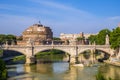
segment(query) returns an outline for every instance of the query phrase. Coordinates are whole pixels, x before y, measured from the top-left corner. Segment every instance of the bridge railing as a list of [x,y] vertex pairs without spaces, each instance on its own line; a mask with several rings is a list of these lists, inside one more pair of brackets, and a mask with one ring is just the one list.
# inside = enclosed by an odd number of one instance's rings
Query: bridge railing
[[78,47],[86,47],[84,48],[89,47],[103,48],[110,48],[110,45],[28,45],[30,46],[26,45],[9,45],[5,46],[7,45],[2,45],[1,48],[5,48],[9,47],[14,48],[21,48],[25,47],[23,48],[28,47],[48,47],[46,46],[51,47],[56,46],[57,47],[61,47],[59,46],[64,47],[62,46],[71,47],[69,46],[73,47],[77,46]]

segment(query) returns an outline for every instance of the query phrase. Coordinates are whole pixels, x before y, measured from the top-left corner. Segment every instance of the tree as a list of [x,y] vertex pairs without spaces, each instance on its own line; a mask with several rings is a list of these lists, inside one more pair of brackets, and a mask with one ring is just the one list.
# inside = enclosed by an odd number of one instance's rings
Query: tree
[[100,45],[104,45],[105,43],[106,35],[110,35],[110,33],[111,31],[107,29],[102,29],[104,30],[101,30],[98,34],[96,38],[96,44]]
[[13,41],[16,45],[16,36],[15,36],[11,34],[6,35],[4,34],[0,34],[0,43],[1,45],[5,43],[7,40],[8,42],[8,44],[12,44]]
[[61,40],[61,39],[57,37],[53,37],[53,40]]
[[98,36],[94,35],[90,35],[88,38],[88,39],[90,42],[90,44],[94,44],[92,43],[96,42],[96,37]]
[[106,35],[108,34],[110,36],[111,31],[107,29],[104,29],[100,31],[99,32],[97,35],[92,35],[88,38],[91,44],[95,43],[94,42],[98,45],[104,45],[105,43]]
[[9,45],[10,44],[15,43],[16,45],[16,36],[12,35],[13,34],[9,34],[7,35],[6,36],[6,42],[7,40]]
[[5,42],[6,35],[2,34],[0,34],[0,44],[6,43]]
[[86,42],[84,40],[86,39],[83,37],[77,37],[76,40],[77,40],[77,44],[84,44]]
[[120,27],[117,27],[115,30],[114,28],[110,35],[110,38],[111,48],[116,49],[118,49],[120,46]]
[[7,71],[6,66],[2,59],[0,59],[0,80],[6,80],[7,76]]
[[81,37],[77,37],[76,40],[79,41],[83,40],[85,38]]

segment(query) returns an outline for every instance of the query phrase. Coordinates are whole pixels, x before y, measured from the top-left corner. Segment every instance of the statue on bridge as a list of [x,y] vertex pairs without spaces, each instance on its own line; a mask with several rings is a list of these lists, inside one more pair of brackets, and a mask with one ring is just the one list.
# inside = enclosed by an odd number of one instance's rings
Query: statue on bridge
[[27,42],[27,46],[32,46],[33,45],[33,41],[30,37]]
[[105,44],[108,45],[109,45],[109,37],[107,33],[106,37],[106,41]]

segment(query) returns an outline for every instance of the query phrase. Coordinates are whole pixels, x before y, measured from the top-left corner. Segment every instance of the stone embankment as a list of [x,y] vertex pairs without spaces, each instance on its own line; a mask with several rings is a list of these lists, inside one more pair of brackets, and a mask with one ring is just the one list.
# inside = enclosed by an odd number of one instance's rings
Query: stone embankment
[[120,61],[106,61],[108,60],[104,61],[105,63],[115,66],[119,66],[120,68]]

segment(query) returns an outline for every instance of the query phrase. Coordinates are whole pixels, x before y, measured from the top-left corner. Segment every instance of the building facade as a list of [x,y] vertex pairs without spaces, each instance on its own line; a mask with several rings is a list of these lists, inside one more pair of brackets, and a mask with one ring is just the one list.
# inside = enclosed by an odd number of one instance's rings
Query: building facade
[[89,44],[88,37],[91,35],[97,35],[95,34],[89,34],[87,33],[85,34],[82,32],[78,34],[69,34],[61,33],[60,35],[60,39],[64,41],[66,41],[66,39],[69,43],[70,44]]
[[67,44],[72,45],[79,44],[83,44],[83,43],[82,39],[81,42],[80,40],[78,44],[77,38],[84,38],[84,35],[82,31],[81,33],[77,34],[69,34],[61,33],[60,35],[60,39],[64,41],[66,45]]
[[50,27],[45,26],[41,24],[33,24],[33,25],[29,27],[24,31],[23,30],[22,36],[22,40],[17,42],[18,45],[25,45],[31,42],[32,44],[34,41],[34,45],[39,45],[44,43],[44,41],[48,41],[52,40],[53,36],[53,33],[51,29],[50,28]]
[[76,34],[69,34],[61,33],[60,35],[60,39],[63,40],[74,40],[79,37],[84,37],[83,31],[82,33]]

